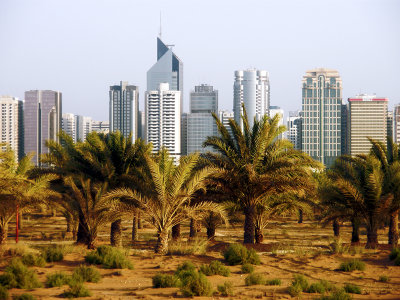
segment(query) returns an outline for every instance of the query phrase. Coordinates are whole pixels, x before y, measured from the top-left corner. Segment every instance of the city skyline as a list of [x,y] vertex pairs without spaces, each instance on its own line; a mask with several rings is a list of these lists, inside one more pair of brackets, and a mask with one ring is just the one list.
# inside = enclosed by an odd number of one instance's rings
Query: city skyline
[[[122,79],[140,87],[140,109],[143,109],[144,92],[146,88],[146,71],[153,65],[155,54],[154,43],[159,30],[159,12],[162,11],[162,40],[176,45],[173,50],[185,63],[183,105],[183,112],[189,112],[189,92],[196,84],[207,83],[219,90],[220,109],[233,110],[232,89],[235,70],[252,67],[269,71],[271,85],[271,105],[278,105],[286,112],[301,108],[301,78],[305,70],[315,67],[333,68],[339,71],[343,80],[343,100],[360,93],[375,93],[390,99],[389,109],[400,102],[400,91],[395,79],[400,63],[398,54],[400,50],[399,34],[400,25],[394,13],[400,6],[396,1],[328,1],[324,9],[317,7],[316,1],[267,3],[254,1],[254,7],[240,6],[236,1],[212,3],[207,1],[193,13],[190,4],[179,1],[144,3],[135,7],[141,16],[136,19],[119,17],[103,24],[105,13],[112,9],[124,16],[131,4],[126,1],[117,1],[120,5],[99,3],[93,11],[89,1],[81,6],[81,10],[76,15],[70,2],[60,1],[56,4],[48,1],[38,1],[34,4],[23,1],[4,0],[0,5],[0,25],[7,30],[0,31],[0,42],[7,46],[0,49],[0,63],[2,70],[0,77],[0,94],[23,98],[24,90],[47,89],[63,91],[64,101],[63,111],[81,115],[89,115],[96,120],[106,120],[108,112],[108,87]],[[104,38],[111,33],[116,40],[126,39],[128,32],[134,43],[127,41],[123,47],[113,47],[113,42],[103,46]],[[342,23],[320,28],[313,26],[332,15],[339,15]],[[286,25],[280,16],[284,13],[292,17],[292,26]],[[260,39],[260,31],[252,32],[262,24],[267,34],[266,39]],[[236,19],[242,20],[237,31],[227,31]],[[318,36],[314,44],[308,37],[309,30]],[[200,19],[205,13],[209,14],[208,25]],[[239,34],[245,38],[240,42],[234,39]],[[39,10],[44,18],[33,18]],[[255,13],[251,17],[252,22],[247,22],[250,12]],[[372,17],[377,22],[364,22]],[[142,30],[134,31],[135,26]]]

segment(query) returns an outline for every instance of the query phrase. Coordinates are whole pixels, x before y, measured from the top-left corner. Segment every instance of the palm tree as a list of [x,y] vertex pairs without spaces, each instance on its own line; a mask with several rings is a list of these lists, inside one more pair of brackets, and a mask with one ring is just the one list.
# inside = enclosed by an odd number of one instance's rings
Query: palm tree
[[385,188],[386,192],[391,194],[393,198],[389,211],[390,220],[389,224],[388,243],[394,247],[397,247],[399,238],[399,230],[398,228],[400,208],[400,150],[398,145],[394,143],[392,138],[388,135],[387,142],[387,148],[382,142],[368,138],[372,144],[371,153],[380,161],[385,177]]
[[211,166],[217,167],[223,170],[216,180],[217,184],[225,189],[225,194],[237,204],[245,215],[244,232],[244,243],[255,243],[255,222],[257,215],[257,206],[265,199],[272,195],[290,191],[294,192],[309,187],[310,167],[320,168],[320,164],[311,159],[308,155],[293,149],[293,145],[287,140],[278,138],[285,130],[285,126],[279,126],[279,115],[272,118],[265,116],[258,120],[254,119],[254,124],[251,129],[243,106],[244,113],[242,117],[243,131],[238,123],[231,119],[228,123],[233,135],[231,135],[215,114],[213,115],[219,131],[219,136],[208,137],[203,146],[212,148],[215,152],[208,152],[205,156]]
[[174,165],[174,158],[170,156],[166,149],[162,149],[155,155],[144,154],[146,164],[143,178],[146,178],[139,189],[123,188],[116,189],[107,194],[106,199],[113,199],[118,198],[124,203],[134,208],[139,208],[157,230],[158,240],[155,249],[155,253],[165,254],[168,249],[168,244],[169,234],[173,226],[180,223],[185,219],[194,218],[199,219],[208,211],[213,211],[225,218],[224,211],[218,204],[206,201],[192,204],[192,198],[197,191],[206,187],[208,177],[212,174],[216,173],[217,169],[210,167],[206,167],[199,170],[195,168],[199,158],[199,154],[194,154],[181,158],[178,165]]

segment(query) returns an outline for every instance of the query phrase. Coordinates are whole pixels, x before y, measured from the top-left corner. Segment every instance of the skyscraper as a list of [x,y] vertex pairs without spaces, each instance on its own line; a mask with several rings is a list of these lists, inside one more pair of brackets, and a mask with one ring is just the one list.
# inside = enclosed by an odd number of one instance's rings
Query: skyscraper
[[387,119],[388,111],[388,99],[374,95],[361,94],[348,99],[349,103],[348,119],[349,145],[349,154],[353,155],[360,154],[368,154],[371,148],[371,144],[367,137],[383,142],[386,146],[388,130],[388,123]]
[[145,140],[146,139],[145,128],[146,130],[145,121],[145,112],[143,111],[139,111],[138,116],[138,136],[136,137],[143,139],[141,140]]
[[260,119],[261,116],[269,114],[270,94],[270,89],[268,72],[260,70],[250,69],[252,70],[243,70],[235,71],[234,92],[234,104],[233,109],[234,113],[234,117],[237,123],[241,124],[242,103],[244,103],[250,125],[252,126],[254,118]]
[[[283,109],[282,109],[278,106],[270,106],[269,109],[269,117],[272,118],[276,115],[279,115],[279,121],[278,126],[283,126],[284,124],[284,113]],[[284,137],[283,134],[281,134],[277,137],[280,139],[281,139]]]
[[92,132],[94,132],[106,134],[108,134],[110,130],[109,131],[110,127],[109,122],[105,121],[93,121],[91,122]]
[[301,121],[300,112],[298,111],[291,111],[288,118],[287,125],[288,130],[287,133],[287,139],[293,143],[294,149],[299,150],[301,150]]
[[139,91],[138,87],[134,85],[129,85],[128,82],[121,81],[119,85],[110,86],[109,97],[109,112],[110,132],[119,131],[124,135],[122,136],[128,137],[132,132],[132,138],[134,141],[137,137],[138,123],[137,125]]
[[74,142],[78,141],[77,140],[76,133],[76,126],[75,115],[71,113],[63,113],[62,116],[62,130],[67,134],[71,136]]
[[86,140],[86,136],[91,132],[92,132],[92,118],[79,115],[77,115],[75,116],[76,136],[76,140],[84,141]]
[[38,165],[40,155],[49,151],[45,145],[46,140],[52,140],[59,141],[58,134],[61,129],[62,119],[62,93],[57,91],[45,90],[33,90],[25,92],[24,119],[24,138],[25,154],[34,153],[33,162]]
[[24,156],[23,137],[23,116],[22,112],[23,106],[23,102],[17,98],[9,96],[0,96],[1,114],[1,119],[0,126],[1,136],[0,143],[6,144],[6,146],[2,146],[3,150],[8,146],[15,152],[16,159],[20,159]]
[[168,83],[160,83],[160,84],[157,90],[146,91],[145,96],[146,133],[146,141],[153,144],[153,151],[158,151],[163,146],[167,148],[171,154],[177,159],[179,159],[181,152],[181,92],[170,90]]
[[181,113],[181,155],[187,155],[188,153],[188,118],[189,114],[187,113]]
[[201,147],[208,136],[216,136],[218,133],[216,124],[214,118],[212,117],[212,113],[218,114],[218,91],[214,90],[213,86],[202,84],[199,86],[195,86],[195,90],[190,93],[190,113],[187,120],[187,150],[188,154],[198,151],[199,152],[205,152],[211,150]]
[[393,119],[394,127],[393,132],[394,138],[394,142],[398,144],[399,142],[400,144],[400,104],[398,104],[394,107],[393,114]]
[[219,119],[221,122],[232,136],[232,132],[231,129],[229,125],[229,121],[230,119],[234,119],[234,113],[230,111],[222,110],[220,110],[219,109],[218,114]]
[[336,158],[341,155],[341,116],[342,94],[342,81],[338,72],[330,69],[319,68],[313,70],[307,71],[302,80],[302,150],[317,160],[328,166],[332,165]]

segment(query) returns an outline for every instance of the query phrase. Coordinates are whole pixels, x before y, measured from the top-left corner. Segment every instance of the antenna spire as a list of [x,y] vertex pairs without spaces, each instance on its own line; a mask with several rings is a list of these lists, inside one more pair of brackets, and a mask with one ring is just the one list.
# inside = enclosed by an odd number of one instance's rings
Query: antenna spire
[[161,40],[162,34],[162,30],[161,15],[161,10],[160,13],[160,21],[159,36]]

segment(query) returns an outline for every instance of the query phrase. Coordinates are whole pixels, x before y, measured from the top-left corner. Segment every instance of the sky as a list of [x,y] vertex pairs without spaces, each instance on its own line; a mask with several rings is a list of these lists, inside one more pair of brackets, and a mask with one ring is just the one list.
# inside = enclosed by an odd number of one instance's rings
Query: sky
[[156,39],[160,30],[160,12],[162,28],[162,38],[165,43],[175,45],[173,51],[184,63],[184,111],[189,111],[189,94],[195,85],[202,83],[213,85],[219,92],[219,109],[232,110],[234,70],[253,68],[269,71],[271,90],[271,105],[278,105],[286,112],[301,109],[301,80],[306,71],[318,67],[324,67],[338,70],[343,80],[343,100],[361,93],[375,93],[389,98],[390,107],[400,102],[400,0],[274,0],[240,0],[65,0],[0,0],[0,95],[9,95],[24,99],[24,91],[38,89],[57,90],[63,92],[63,112],[89,116],[96,120],[108,120],[108,93],[110,85],[118,84],[122,80],[140,87],[140,110],[144,107],[143,102],[146,85],[146,72],[156,61]]

